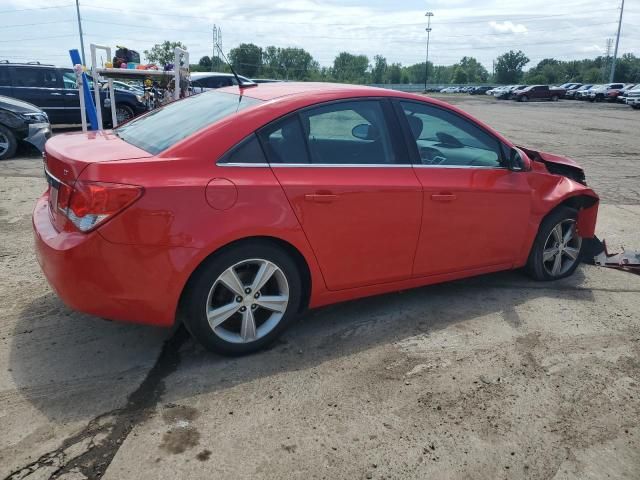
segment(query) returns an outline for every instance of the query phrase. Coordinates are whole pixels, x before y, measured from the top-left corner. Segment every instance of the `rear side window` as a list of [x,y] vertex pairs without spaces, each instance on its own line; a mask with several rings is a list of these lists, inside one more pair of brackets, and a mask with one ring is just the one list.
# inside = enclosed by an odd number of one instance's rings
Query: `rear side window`
[[176,144],[183,139],[208,126],[243,109],[262,103],[262,101],[245,96],[229,93],[210,91],[199,95],[195,95],[168,105],[118,127],[115,132],[121,139],[150,153],[157,154]]
[[309,163],[307,148],[301,124],[298,115],[292,115],[265,128],[260,132],[260,136],[270,162],[270,163],[301,164]]
[[8,68],[4,68],[0,66],[0,86],[11,86],[11,82]]
[[55,69],[24,67],[19,67],[14,69],[13,74],[13,85],[16,87],[51,88],[59,88],[57,72]]
[[267,163],[265,156],[256,135],[252,134],[237,145],[221,159],[217,162],[220,164],[254,164]]

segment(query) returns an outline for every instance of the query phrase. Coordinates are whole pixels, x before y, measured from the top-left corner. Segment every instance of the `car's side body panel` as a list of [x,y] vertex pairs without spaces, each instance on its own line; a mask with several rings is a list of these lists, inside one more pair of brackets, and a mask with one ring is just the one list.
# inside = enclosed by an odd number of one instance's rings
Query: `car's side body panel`
[[[516,267],[524,264],[541,220],[551,210],[572,196],[598,197],[587,187],[561,176],[550,174],[541,162],[532,162],[532,172],[516,172],[504,169],[423,169],[408,165],[385,168],[338,168],[340,175],[321,168],[272,167],[267,164],[225,165],[216,163],[229,149],[264,125],[291,112],[315,104],[348,98],[379,97],[407,98],[441,106],[484,127],[510,149],[514,144],[455,107],[417,95],[375,89],[286,85],[280,88],[309,89],[304,95],[285,95],[232,115],[188,137],[158,155],[133,159],[92,157],[92,150],[113,145],[116,154],[135,156],[139,151],[117,139],[87,135],[55,137],[46,149],[64,160],[81,180],[141,185],[145,192],[139,200],[90,234],[81,254],[88,262],[64,262],[69,250],[51,254],[53,233],[35,225],[40,254],[55,259],[42,267],[52,284],[66,285],[59,295],[77,309],[115,319],[169,326],[175,317],[180,296],[190,276],[207,257],[236,242],[258,237],[276,238],[296,249],[307,264],[311,279],[309,303],[311,307]],[[95,293],[104,288],[117,300],[111,305],[98,300],[96,305],[69,300]],[[311,201],[305,197],[330,189],[341,197],[335,204]],[[430,195],[455,190],[460,200],[459,204],[433,203]],[[595,212],[580,214],[579,227],[584,237],[592,234]],[[34,211],[34,224],[45,222],[41,203],[46,201],[46,194]],[[83,285],[67,282],[76,275],[90,280]],[[246,90],[247,95],[261,96],[260,87]],[[148,306],[134,309],[135,299]]]

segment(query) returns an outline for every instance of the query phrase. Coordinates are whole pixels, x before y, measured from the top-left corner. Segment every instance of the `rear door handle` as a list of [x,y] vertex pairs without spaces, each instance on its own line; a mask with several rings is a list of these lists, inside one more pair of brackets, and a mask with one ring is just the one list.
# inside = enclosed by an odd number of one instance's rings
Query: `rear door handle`
[[63,95],[61,93],[53,92],[49,94],[52,96],[59,96]]
[[332,194],[305,194],[305,200],[318,203],[330,203],[338,199],[338,195]]
[[439,194],[432,194],[431,197],[432,200],[442,202],[450,202],[456,200],[456,195],[452,194],[448,194],[443,193]]

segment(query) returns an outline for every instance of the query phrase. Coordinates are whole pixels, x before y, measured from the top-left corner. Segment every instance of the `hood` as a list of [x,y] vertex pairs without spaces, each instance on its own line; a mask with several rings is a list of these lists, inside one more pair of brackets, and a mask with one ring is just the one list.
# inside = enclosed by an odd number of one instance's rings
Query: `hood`
[[543,163],[550,173],[565,176],[586,186],[584,171],[580,165],[572,159],[550,153],[533,150],[522,146],[517,146],[533,161]]
[[43,113],[43,111],[34,105],[23,101],[8,97],[4,96],[0,96],[0,108],[8,110],[15,113]]

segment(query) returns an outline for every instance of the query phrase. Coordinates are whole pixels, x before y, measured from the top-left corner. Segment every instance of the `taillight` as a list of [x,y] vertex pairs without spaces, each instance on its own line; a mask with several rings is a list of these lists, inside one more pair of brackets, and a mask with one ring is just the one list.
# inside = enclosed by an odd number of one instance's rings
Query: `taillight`
[[87,182],[77,181],[73,188],[60,183],[57,202],[58,208],[72,223],[77,229],[83,232],[89,231],[124,209],[138,199],[142,194],[142,188],[138,186],[121,184],[96,182]]

